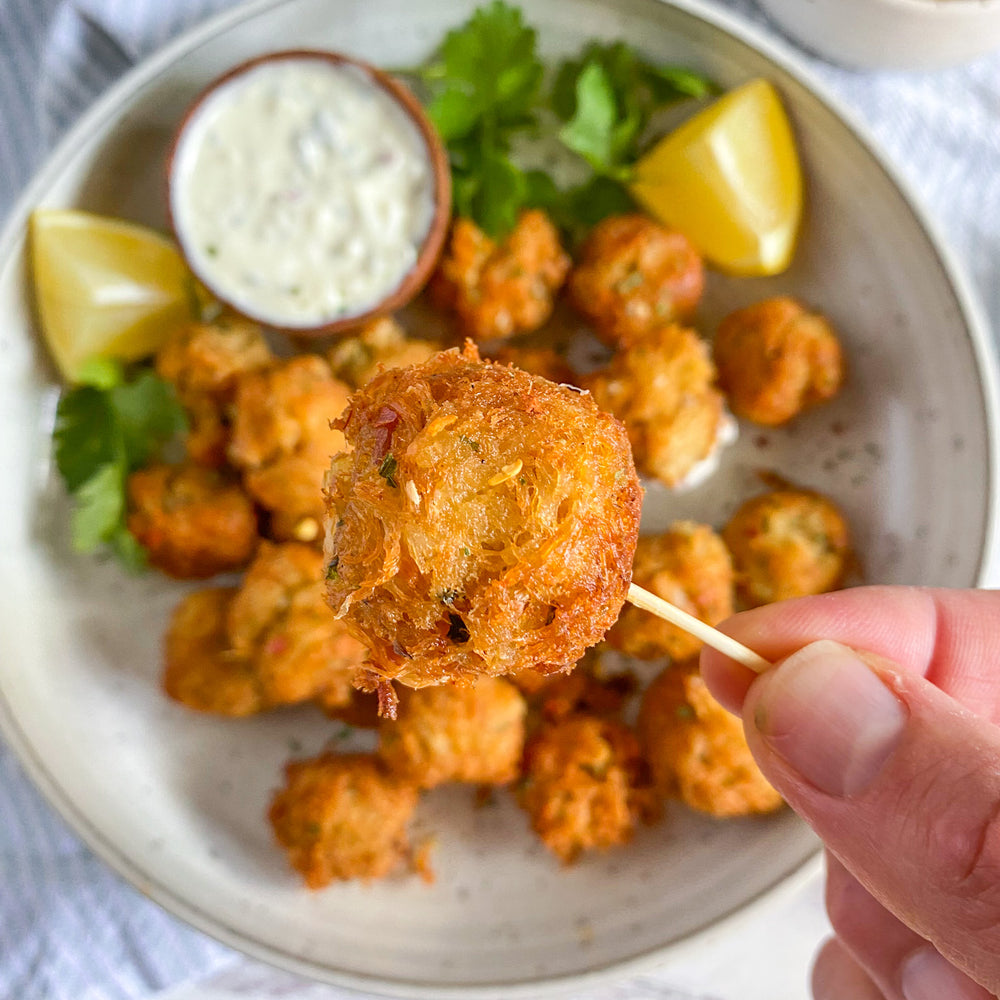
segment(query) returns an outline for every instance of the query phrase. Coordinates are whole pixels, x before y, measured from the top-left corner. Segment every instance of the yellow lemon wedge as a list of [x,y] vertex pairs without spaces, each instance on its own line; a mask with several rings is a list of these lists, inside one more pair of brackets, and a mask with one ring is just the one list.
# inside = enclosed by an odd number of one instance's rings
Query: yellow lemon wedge
[[655,144],[635,165],[630,190],[634,198],[659,221],[684,233],[711,263],[728,272],[743,275],[774,275],[786,269],[794,252],[802,210],[802,172],[793,132],[777,92],[769,82],[760,78],[733,89]]
[[155,352],[174,329],[193,318],[199,296],[192,277],[174,243],[158,233],[142,226],[82,211],[38,209],[32,215],[30,223],[31,253],[37,307],[43,335],[62,374],[71,382],[82,363],[95,356],[134,360]]

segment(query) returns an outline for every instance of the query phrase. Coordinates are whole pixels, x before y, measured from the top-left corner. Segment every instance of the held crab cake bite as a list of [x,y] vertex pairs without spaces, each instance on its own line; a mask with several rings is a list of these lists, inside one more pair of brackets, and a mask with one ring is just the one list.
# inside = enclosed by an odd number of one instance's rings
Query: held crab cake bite
[[600,411],[589,396],[513,368],[481,361],[473,345],[461,353],[453,349],[418,367],[382,372],[351,398],[347,411],[337,422],[352,450],[335,457],[327,480],[326,555],[329,604],[371,649],[370,685],[379,689],[385,711],[394,711],[393,679],[413,687],[506,674],[530,667],[549,672],[571,668],[587,647],[597,642],[615,620],[627,594],[642,498],[624,429],[613,417]]

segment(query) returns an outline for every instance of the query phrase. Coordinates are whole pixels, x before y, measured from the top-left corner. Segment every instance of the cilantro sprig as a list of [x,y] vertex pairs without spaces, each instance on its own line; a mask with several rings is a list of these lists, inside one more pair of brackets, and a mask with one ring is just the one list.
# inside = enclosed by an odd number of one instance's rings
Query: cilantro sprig
[[128,474],[143,466],[186,427],[186,418],[171,386],[146,367],[129,376],[118,362],[96,358],[80,368],[76,386],[66,392],[59,401],[53,435],[55,464],[74,502],[71,526],[72,545],[77,552],[90,554],[106,544],[129,569],[138,569],[145,565],[145,553],[126,528],[126,486]]
[[[544,87],[545,67],[537,52],[537,33],[525,23],[520,8],[498,0],[477,9],[464,25],[449,32],[431,61],[414,71],[428,95],[427,111],[449,149],[456,213],[473,219],[490,237],[502,237],[515,225],[522,207],[546,208],[561,227],[572,233],[592,226],[608,215],[635,209],[626,187],[654,112],[677,100],[703,97],[718,90],[708,79],[685,69],[652,64],[623,42],[588,44],[576,58],[565,60],[556,67],[551,87]],[[575,187],[561,188],[543,171],[522,169],[510,154],[518,136],[554,117],[559,141],[588,164],[591,176]]]
[[527,177],[509,158],[513,135],[534,124],[544,68],[536,52],[536,32],[525,25],[520,9],[497,0],[477,10],[465,25],[448,33],[433,60],[416,72],[431,95],[427,111],[449,149],[456,212],[473,218],[490,236],[499,236],[513,227],[527,194]]

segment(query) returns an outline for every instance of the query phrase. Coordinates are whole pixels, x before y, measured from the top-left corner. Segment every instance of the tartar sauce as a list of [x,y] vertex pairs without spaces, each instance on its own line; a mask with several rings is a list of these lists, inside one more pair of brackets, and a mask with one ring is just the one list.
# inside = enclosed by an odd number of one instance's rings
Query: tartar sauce
[[395,290],[413,267],[436,212],[433,163],[424,137],[406,110],[360,67],[311,56],[268,59],[222,83],[196,108],[178,139],[171,174],[171,210],[175,230],[194,271],[223,299],[262,322],[281,327],[313,327],[365,312]]

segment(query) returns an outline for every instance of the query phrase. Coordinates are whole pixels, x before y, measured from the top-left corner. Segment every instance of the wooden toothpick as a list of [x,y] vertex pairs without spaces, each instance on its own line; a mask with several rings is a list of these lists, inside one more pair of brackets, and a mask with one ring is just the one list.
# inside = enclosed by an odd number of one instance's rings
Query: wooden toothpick
[[757,673],[768,669],[773,665],[761,656],[742,644],[677,607],[633,583],[628,589],[627,600],[636,606],[651,613],[691,634],[706,644]]

